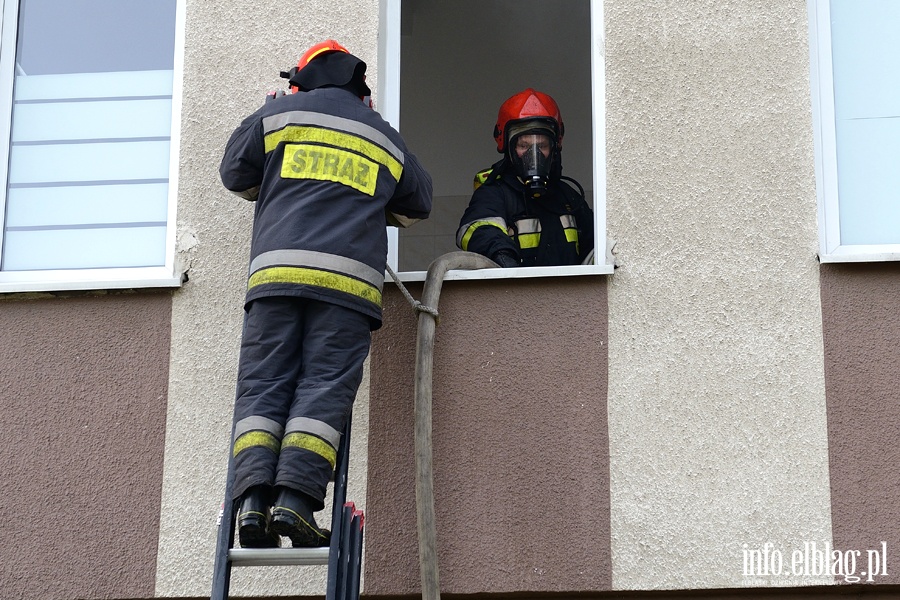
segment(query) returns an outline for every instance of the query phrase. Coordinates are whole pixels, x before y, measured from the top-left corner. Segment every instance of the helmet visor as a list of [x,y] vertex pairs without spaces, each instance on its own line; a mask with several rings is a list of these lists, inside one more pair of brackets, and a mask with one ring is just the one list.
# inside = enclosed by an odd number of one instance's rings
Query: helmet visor
[[555,152],[555,143],[552,137],[544,131],[536,131],[522,133],[511,140],[510,156],[518,174],[526,183],[542,181],[545,186],[550,173]]

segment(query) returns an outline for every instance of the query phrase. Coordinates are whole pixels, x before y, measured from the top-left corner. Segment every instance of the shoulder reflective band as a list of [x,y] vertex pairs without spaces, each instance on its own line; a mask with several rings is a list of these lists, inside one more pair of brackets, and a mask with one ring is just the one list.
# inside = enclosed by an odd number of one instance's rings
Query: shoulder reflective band
[[304,144],[285,144],[281,173],[282,178],[291,179],[311,179],[339,183],[371,196],[375,193],[379,165],[358,154],[324,146]]
[[525,249],[535,248],[539,246],[540,240],[541,225],[539,219],[534,218],[522,219],[515,223],[518,234],[517,238],[520,248]]
[[359,153],[389,169],[395,180],[399,180],[403,170],[404,154],[385,134],[370,126],[359,122],[330,115],[306,111],[290,111],[263,119],[266,153],[270,152],[281,142],[314,143],[326,144]]
[[473,185],[474,189],[476,190],[487,181],[492,172],[492,168],[489,168],[484,170],[477,173],[474,178]]
[[309,111],[290,111],[271,116],[263,119],[264,135],[282,129],[288,125],[307,125],[325,127],[343,131],[360,136],[379,145],[402,163],[404,162],[404,153],[383,133],[375,128],[358,121],[321,113]]
[[457,234],[457,243],[462,250],[466,250],[471,237],[478,228],[484,226],[494,226],[502,230],[504,235],[508,235],[507,226],[505,220],[499,217],[488,217],[490,218],[481,219],[474,221],[460,227]]

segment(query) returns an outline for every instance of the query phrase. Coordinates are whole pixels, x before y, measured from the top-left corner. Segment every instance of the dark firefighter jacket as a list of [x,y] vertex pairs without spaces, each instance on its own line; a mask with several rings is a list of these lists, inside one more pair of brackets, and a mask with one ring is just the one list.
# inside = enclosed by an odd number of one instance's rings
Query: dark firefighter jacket
[[296,296],[329,302],[360,311],[371,318],[373,330],[381,325],[382,290],[387,250],[386,224],[405,226],[429,216],[432,198],[432,179],[406,147],[400,135],[382,117],[349,91],[337,88],[321,88],[312,91],[288,95],[266,103],[242,122],[229,139],[219,170],[224,187],[246,199],[256,201],[246,302],[265,296]]
[[579,193],[559,179],[552,179],[545,194],[539,199],[525,199],[523,185],[509,169],[499,175],[490,175],[484,184],[477,188],[461,220],[457,235],[457,244],[461,249],[478,253],[493,259],[501,252],[507,252],[518,258],[522,266],[548,266],[581,264],[594,247],[594,225],[593,212]]

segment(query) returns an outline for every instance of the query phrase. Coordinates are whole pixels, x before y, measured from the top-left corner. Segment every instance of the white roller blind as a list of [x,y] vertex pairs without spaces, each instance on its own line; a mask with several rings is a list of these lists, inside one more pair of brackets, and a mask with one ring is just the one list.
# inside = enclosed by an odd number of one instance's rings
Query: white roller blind
[[3,270],[18,270],[162,266],[165,261],[165,239],[171,118],[172,71],[118,72],[54,75],[17,76],[12,125]]
[[834,89],[834,101],[841,244],[900,244],[900,34],[900,0],[831,0],[831,34]]

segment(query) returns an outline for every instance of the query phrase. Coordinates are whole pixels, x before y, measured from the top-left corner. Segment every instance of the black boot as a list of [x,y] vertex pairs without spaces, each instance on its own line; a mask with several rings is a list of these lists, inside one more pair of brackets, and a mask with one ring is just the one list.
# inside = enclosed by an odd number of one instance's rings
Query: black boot
[[314,547],[327,546],[330,541],[330,531],[319,528],[314,520],[311,500],[305,494],[286,488],[279,488],[278,497],[272,512],[271,528],[276,534],[290,538],[293,547]]
[[279,546],[279,539],[269,528],[269,512],[271,505],[271,489],[267,486],[254,486],[245,492],[241,498],[237,518],[239,545],[244,548],[275,548]]

